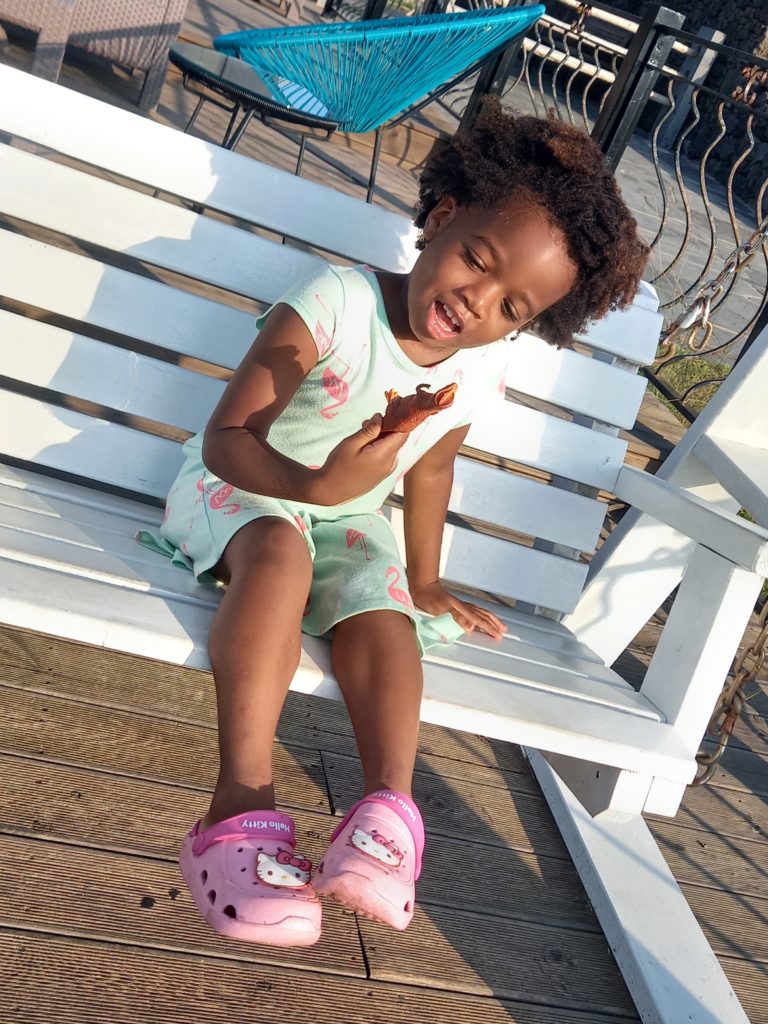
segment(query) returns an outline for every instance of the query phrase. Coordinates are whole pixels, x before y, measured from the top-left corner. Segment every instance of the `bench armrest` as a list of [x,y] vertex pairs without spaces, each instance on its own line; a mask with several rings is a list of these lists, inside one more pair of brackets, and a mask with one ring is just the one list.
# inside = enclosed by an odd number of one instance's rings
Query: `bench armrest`
[[741,567],[762,576],[768,576],[768,531],[702,500],[668,481],[625,465],[620,471],[613,491],[617,497]]

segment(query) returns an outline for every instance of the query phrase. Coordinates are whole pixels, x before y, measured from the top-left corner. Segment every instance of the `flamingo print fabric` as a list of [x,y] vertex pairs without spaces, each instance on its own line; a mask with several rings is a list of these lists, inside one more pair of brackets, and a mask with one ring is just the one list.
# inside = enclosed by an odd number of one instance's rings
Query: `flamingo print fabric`
[[[448,615],[432,619],[415,612],[392,528],[380,509],[398,479],[447,432],[470,422],[476,412],[501,399],[498,382],[506,367],[508,342],[503,341],[481,348],[460,352],[433,367],[419,367],[406,356],[392,334],[375,274],[369,269],[326,266],[280,299],[299,313],[318,347],[318,360],[270,431],[269,443],[290,458],[309,466],[321,466],[332,448],[359,429],[362,420],[386,408],[385,391],[393,388],[401,394],[411,394],[419,383],[428,383],[434,391],[450,383],[461,383],[454,405],[416,427],[399,453],[397,469],[375,489],[340,506],[313,506],[242,491],[211,474],[202,462],[203,431],[184,444],[184,463],[168,495],[164,519],[159,531],[141,530],[138,540],[193,573],[201,581],[214,581],[210,574],[234,534],[248,522],[268,515],[284,518],[302,534],[313,559],[313,579],[302,626],[304,632],[318,636],[327,633],[339,621],[365,611],[392,609],[408,615],[414,623],[422,653],[435,643],[452,642],[462,631]],[[269,313],[256,320],[260,328]]]

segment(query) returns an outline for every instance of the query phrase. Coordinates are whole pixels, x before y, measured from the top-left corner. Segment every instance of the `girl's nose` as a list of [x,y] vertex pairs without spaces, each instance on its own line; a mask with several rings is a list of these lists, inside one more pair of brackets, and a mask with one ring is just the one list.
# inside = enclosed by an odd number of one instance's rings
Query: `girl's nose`
[[461,298],[464,304],[470,313],[477,318],[482,318],[487,312],[493,300],[492,289],[486,281],[478,282],[471,288],[466,288],[461,294]]

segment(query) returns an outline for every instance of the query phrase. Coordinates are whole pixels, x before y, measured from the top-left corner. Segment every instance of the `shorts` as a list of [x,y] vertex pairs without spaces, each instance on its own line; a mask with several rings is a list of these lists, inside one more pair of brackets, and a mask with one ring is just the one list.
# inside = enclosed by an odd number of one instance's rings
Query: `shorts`
[[298,503],[240,490],[212,475],[198,458],[190,452],[168,496],[164,518],[159,533],[143,529],[136,537],[144,545],[172,559],[174,563],[192,572],[200,582],[220,583],[210,572],[219,562],[229,541],[244,525],[263,517],[276,517],[287,521],[303,536],[313,562],[312,582],[302,623],[302,631],[318,637],[328,633],[338,622],[360,613],[389,609],[406,614],[414,625],[420,655],[436,643],[451,643],[462,632],[449,614],[432,618],[416,612],[408,588],[407,579],[391,524],[380,510],[334,518],[332,507],[325,518],[316,505],[308,509]]

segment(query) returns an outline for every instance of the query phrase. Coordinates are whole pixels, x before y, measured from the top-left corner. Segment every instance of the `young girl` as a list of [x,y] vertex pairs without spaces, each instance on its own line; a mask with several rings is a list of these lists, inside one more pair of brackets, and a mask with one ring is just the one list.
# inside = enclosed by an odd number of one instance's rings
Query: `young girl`
[[[322,913],[316,893],[332,896],[358,912],[404,930],[411,918],[424,841],[422,821],[411,796],[422,685],[420,654],[435,637],[413,608],[452,620],[458,629],[502,637],[503,625],[492,613],[447,593],[438,580],[439,555],[455,457],[474,415],[502,394],[509,336],[529,326],[551,343],[565,345],[585,322],[632,301],[648,254],[599,150],[585,134],[555,121],[513,116],[490,104],[475,131],[458,135],[428,159],[421,181],[416,223],[422,230],[419,258],[409,275],[327,266],[293,289],[258,321],[259,335],[234,375],[205,430],[184,445],[185,462],[170,493],[161,537],[141,536],[202,578],[213,577],[227,585],[208,640],[218,704],[220,771],[210,808],[185,839],[179,863],[193,897],[208,923],[229,936],[278,945],[311,945],[320,935]],[[364,773],[364,795],[338,825],[313,879],[309,860],[296,852],[293,820],[275,809],[272,773],[273,741],[283,701],[298,664],[302,632],[331,636],[333,669],[351,716]],[[422,383],[434,390],[458,383],[455,401],[409,434],[379,434],[387,389],[409,396]],[[390,525],[379,509],[398,478],[404,475],[406,566],[401,563]]]

